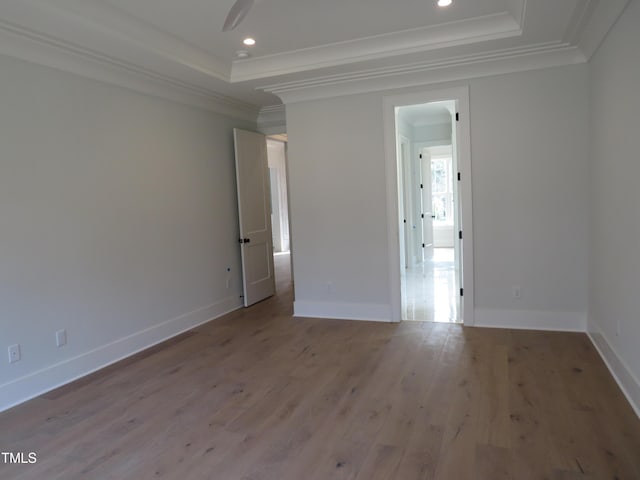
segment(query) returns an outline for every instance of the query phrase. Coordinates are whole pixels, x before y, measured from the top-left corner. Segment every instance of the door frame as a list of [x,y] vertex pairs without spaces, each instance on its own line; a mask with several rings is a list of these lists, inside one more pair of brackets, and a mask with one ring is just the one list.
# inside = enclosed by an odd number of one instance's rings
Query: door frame
[[455,101],[456,110],[460,115],[460,120],[453,122],[456,134],[458,170],[461,175],[461,180],[458,184],[458,192],[460,215],[459,229],[463,231],[461,268],[461,283],[464,293],[461,300],[460,318],[465,326],[474,326],[473,252],[472,187],[469,86],[462,86],[453,88],[429,90],[383,97],[384,133],[386,175],[388,248],[389,260],[389,285],[391,305],[391,320],[395,322],[401,321],[401,279],[399,238],[398,171],[396,123],[396,107],[443,101]]

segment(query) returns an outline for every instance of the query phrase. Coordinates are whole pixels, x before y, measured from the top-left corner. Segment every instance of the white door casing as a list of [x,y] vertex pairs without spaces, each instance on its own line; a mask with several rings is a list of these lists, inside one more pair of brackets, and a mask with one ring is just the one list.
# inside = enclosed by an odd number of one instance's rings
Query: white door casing
[[258,133],[234,128],[235,157],[240,239],[243,279],[244,307],[249,306],[274,294],[275,290],[270,201],[270,180],[267,157],[266,137]]
[[410,93],[392,95],[383,97],[384,121],[384,134],[387,198],[387,225],[389,264],[390,320],[396,322],[401,321],[402,310],[401,287],[399,229],[398,231],[399,184],[396,127],[396,111],[398,107],[444,101],[455,100],[456,111],[460,113],[460,120],[456,124],[456,151],[457,169],[461,174],[461,181],[457,184],[458,192],[458,227],[463,230],[464,240],[461,244],[461,265],[460,273],[464,295],[461,299],[460,317],[466,326],[474,325],[473,250],[473,235],[471,146],[469,86],[463,86],[443,89],[436,89]]

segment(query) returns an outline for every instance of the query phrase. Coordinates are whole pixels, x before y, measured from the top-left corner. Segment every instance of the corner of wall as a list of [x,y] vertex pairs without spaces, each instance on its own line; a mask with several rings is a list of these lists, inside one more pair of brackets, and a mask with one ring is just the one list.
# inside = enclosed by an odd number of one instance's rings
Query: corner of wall
[[587,333],[591,341],[603,360],[605,364],[637,415],[640,417],[640,382],[633,374],[631,370],[625,362],[618,356],[602,330],[595,320],[589,316],[587,326]]

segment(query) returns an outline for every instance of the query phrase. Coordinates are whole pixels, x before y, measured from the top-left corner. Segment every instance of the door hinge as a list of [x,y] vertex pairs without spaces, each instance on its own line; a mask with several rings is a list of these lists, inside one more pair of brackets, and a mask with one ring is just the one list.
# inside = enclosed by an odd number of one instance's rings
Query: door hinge
[[461,181],[461,174],[459,171],[457,174],[457,180],[460,181]]
[[422,247],[423,248],[425,248],[425,244],[423,242]]
[[459,239],[462,239],[463,237],[462,231],[460,229],[459,234]]
[[423,158],[422,154],[419,154],[419,158],[422,159]]
[[425,219],[424,218],[424,213],[422,213],[421,216],[421,218]]
[[459,121],[460,115],[459,117],[459,112],[456,112],[456,121]]
[[464,296],[464,292],[463,288],[460,288],[460,296]]
[[424,188],[422,182],[420,185],[420,189],[423,189]]

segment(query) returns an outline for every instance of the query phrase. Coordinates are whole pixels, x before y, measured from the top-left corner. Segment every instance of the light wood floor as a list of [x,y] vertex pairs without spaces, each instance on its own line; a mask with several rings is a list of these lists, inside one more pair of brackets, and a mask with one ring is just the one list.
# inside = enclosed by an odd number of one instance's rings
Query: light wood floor
[[292,318],[289,279],[282,277],[279,295],[252,308],[240,310],[115,366],[22,405],[0,415],[0,451],[37,451],[38,461],[35,465],[0,465],[1,479],[133,479],[310,480],[331,479],[384,480],[546,479],[555,480],[602,479],[640,479],[640,424],[585,335],[463,328],[458,325],[408,322],[399,325]]

